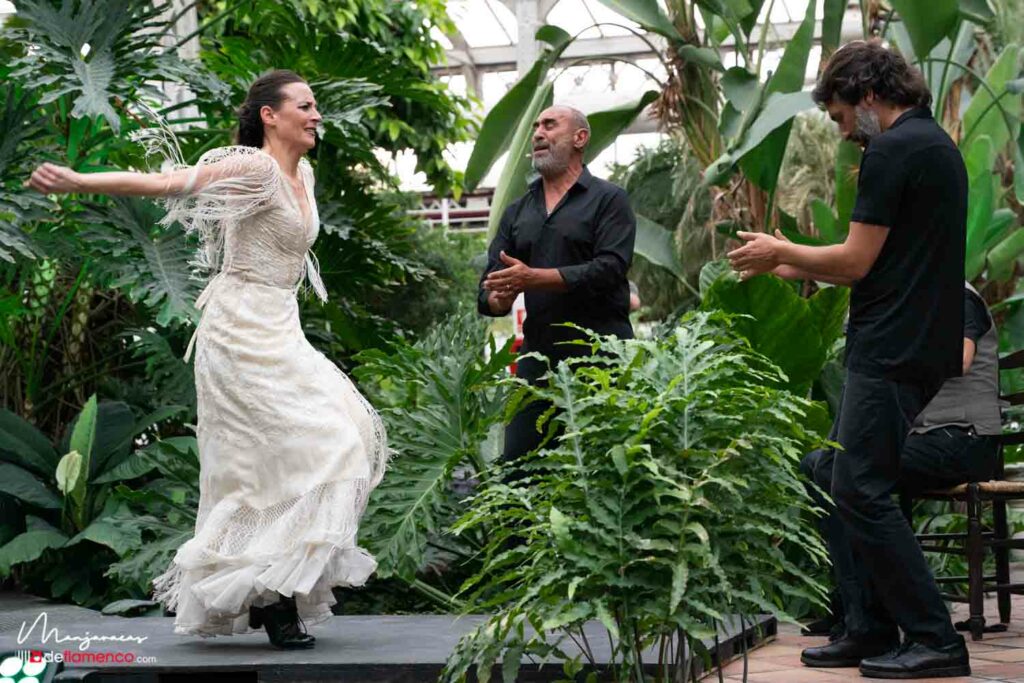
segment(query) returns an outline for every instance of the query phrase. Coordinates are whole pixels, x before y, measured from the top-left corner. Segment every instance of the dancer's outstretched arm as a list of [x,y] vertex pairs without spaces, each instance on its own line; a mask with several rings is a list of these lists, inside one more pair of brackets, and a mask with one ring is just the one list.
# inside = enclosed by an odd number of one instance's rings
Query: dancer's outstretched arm
[[177,194],[183,192],[193,169],[183,169],[160,173],[124,172],[79,173],[70,168],[46,162],[37,168],[25,185],[45,194],[57,194],[70,192],[125,196],[138,196],[159,197]]
[[215,182],[239,179],[239,184],[224,188],[239,195],[243,195],[262,190],[268,177],[272,177],[274,162],[266,155],[244,154],[197,166],[155,173],[115,171],[83,174],[67,167],[45,162],[35,170],[25,185],[45,194],[76,193],[130,196],[163,197],[200,192]]

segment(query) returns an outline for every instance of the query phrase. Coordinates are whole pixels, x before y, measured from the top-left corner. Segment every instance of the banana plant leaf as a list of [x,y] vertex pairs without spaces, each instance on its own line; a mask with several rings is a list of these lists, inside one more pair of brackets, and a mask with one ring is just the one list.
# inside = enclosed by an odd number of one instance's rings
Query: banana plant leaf
[[645,29],[659,34],[671,40],[682,40],[681,36],[669,18],[662,10],[657,0],[600,0],[600,2],[616,12],[639,24]]
[[[502,215],[511,202],[526,191],[530,164],[529,153],[533,122],[541,111],[552,104],[553,96],[553,82],[544,80],[548,71],[573,39],[562,29],[544,25],[536,34],[537,38],[548,42],[552,47],[537,62],[542,65],[538,86],[531,94],[528,102],[518,115],[518,122],[512,135],[506,138],[491,130],[488,134],[487,149],[480,152],[477,173],[485,173],[482,166],[486,160],[496,158],[502,152],[501,145],[507,145],[508,155],[491,202],[488,235],[494,237]],[[591,125],[591,141],[584,160],[589,162],[611,143],[659,94],[654,91],[646,91],[636,103],[592,114],[589,118]],[[508,113],[521,106],[520,98],[528,93],[523,89],[508,106]],[[495,121],[484,126],[499,124]],[[473,156],[478,156],[474,147]],[[506,120],[513,118],[510,113]]]
[[996,180],[993,174],[994,152],[991,140],[987,135],[978,138],[966,149],[965,160],[969,186],[966,245],[965,260],[965,277],[971,281],[980,274],[985,264],[985,245],[986,237],[994,210]]
[[837,222],[837,232],[844,240],[849,229],[849,225],[855,203],[859,168],[862,154],[861,148],[854,143],[845,140],[840,143],[836,158],[835,175],[835,187]]
[[822,24],[822,58],[826,59],[840,46],[842,19],[848,4],[847,0],[824,0],[824,12]]
[[645,110],[648,105],[659,97],[658,91],[649,90],[645,92],[637,102],[620,107],[594,113],[588,116],[591,129],[590,141],[585,151],[584,162],[589,163],[614,142],[617,137]]
[[541,111],[552,105],[553,93],[553,82],[547,81],[535,92],[517,127],[509,150],[509,154],[495,188],[491,203],[488,230],[488,235],[491,239],[496,233],[503,213],[515,198],[523,194],[527,188],[527,176],[531,163],[528,155],[532,133],[532,124]]
[[839,228],[837,219],[831,207],[820,199],[814,198],[811,203],[811,210],[813,223],[819,234],[826,243],[835,244],[843,241],[843,237],[839,233]]
[[[987,273],[989,279],[1004,282],[1010,279],[1013,274],[1014,267],[1016,260],[1024,251],[1024,229],[1018,226],[1004,239],[990,249],[987,255],[987,262],[988,266]],[[1015,220],[1015,215],[1010,217]]]
[[726,70],[718,54],[713,48],[701,47],[689,44],[683,44],[677,48],[677,53],[683,60],[696,63],[713,69],[722,72]]
[[[733,150],[724,154],[705,170],[705,181],[709,184],[721,184],[728,180],[733,171],[737,159],[756,149],[768,136],[781,127],[788,126],[794,116],[801,112],[814,107],[814,103],[809,92],[794,92],[785,94],[775,93],[769,96],[762,109],[747,131],[740,144]],[[759,161],[752,166],[753,170],[758,171],[768,168]],[[765,156],[762,161],[768,161]]]
[[653,264],[665,268],[680,280],[685,280],[685,270],[678,258],[678,250],[675,244],[673,233],[661,225],[639,214],[636,216],[637,228],[634,252]]
[[[989,88],[977,87],[963,116],[963,126],[964,136],[960,142],[961,149],[968,149],[975,139],[985,136],[989,137],[996,153],[1000,153],[1011,140],[1016,141],[1020,132],[1021,95],[1013,92],[1006,86],[1021,75],[1021,50],[1017,44],[1009,44],[1002,52],[985,76],[985,82]],[[995,93],[998,99],[998,105],[988,89]]]
[[892,0],[892,5],[899,14],[912,42],[915,56],[928,56],[933,48],[952,32],[959,18],[959,8],[957,0]]
[[995,19],[995,15],[989,6],[987,0],[960,0],[959,5],[959,10],[962,17],[980,26],[988,26]]
[[508,149],[515,131],[523,114],[547,71],[547,66],[544,60],[538,60],[526,74],[515,83],[512,87],[491,110],[485,118],[482,124],[465,171],[465,181],[467,189],[473,191],[504,151]]
[[[766,85],[766,92],[769,96],[768,106],[771,94],[784,93],[798,93],[802,88],[814,34],[816,0],[812,0],[808,3],[805,16],[799,28],[787,45],[777,70]],[[781,126],[775,127],[763,141],[744,154],[735,153],[733,157],[739,159],[740,168],[749,180],[768,192],[775,190],[789,136],[792,117],[788,117]]]

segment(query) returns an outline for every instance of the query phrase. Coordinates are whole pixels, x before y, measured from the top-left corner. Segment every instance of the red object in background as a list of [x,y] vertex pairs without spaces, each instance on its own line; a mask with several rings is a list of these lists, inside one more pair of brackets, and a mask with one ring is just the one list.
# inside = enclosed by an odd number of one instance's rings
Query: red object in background
[[[514,353],[518,353],[524,341],[524,336],[523,329],[526,316],[525,299],[523,294],[519,294],[513,303],[511,311],[513,318],[513,327],[514,341],[511,350]],[[509,370],[514,376],[516,372],[517,363],[513,361],[509,366]]]
[[[511,350],[513,354],[518,354],[524,340],[522,336],[517,336],[514,340],[512,345]],[[509,370],[512,375],[516,375],[517,362],[513,361],[509,366]]]

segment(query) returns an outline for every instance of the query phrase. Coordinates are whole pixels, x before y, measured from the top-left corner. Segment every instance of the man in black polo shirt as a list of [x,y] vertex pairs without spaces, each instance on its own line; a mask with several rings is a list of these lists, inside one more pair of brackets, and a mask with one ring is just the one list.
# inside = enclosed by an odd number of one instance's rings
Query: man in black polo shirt
[[[478,309],[483,316],[506,316],[519,292],[525,292],[526,315],[522,352],[542,352],[553,364],[571,356],[589,354],[588,348],[564,343],[582,337],[578,331],[557,324],[570,322],[601,334],[632,338],[632,328],[628,317],[630,294],[626,273],[632,261],[636,224],[625,190],[591,175],[582,160],[591,133],[586,117],[574,108],[556,105],[541,112],[534,124],[532,164],[540,177],[530,185],[528,193],[507,207],[489,250],[488,263],[479,284]],[[535,401],[514,417],[506,429],[503,458],[509,460],[536,448],[541,439],[535,422],[546,407]],[[517,375],[535,383],[545,371],[544,364],[534,359],[522,359],[517,366]]]
[[[960,152],[930,114],[931,96],[920,74],[895,53],[874,42],[857,41],[837,51],[822,74],[813,95],[848,138],[866,145],[849,235],[844,244],[822,247],[801,246],[763,233],[739,233],[745,244],[728,255],[743,278],[770,271],[787,278],[804,278],[853,286],[846,348],[847,380],[836,432],[843,449],[835,458],[832,495],[864,574],[857,579],[878,597],[870,605],[852,603],[865,600],[870,591],[842,598],[847,609],[865,616],[847,624],[847,636],[825,647],[807,649],[801,658],[808,666],[847,666],[859,660],[863,676],[900,679],[970,675],[969,657],[962,638],[956,632],[913,532],[892,496],[897,485],[901,453],[913,421],[946,379],[962,374],[963,307],[949,304],[963,296],[967,178]],[[900,646],[896,624],[906,637]]]

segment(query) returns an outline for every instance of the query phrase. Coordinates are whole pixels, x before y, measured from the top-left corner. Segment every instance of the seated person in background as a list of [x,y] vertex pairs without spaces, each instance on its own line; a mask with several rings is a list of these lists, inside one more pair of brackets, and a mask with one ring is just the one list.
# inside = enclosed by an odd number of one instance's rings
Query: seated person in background
[[[997,437],[1001,432],[999,396],[997,331],[984,301],[970,285],[965,282],[964,297],[964,322],[963,376],[948,379],[936,395],[915,420],[900,457],[898,481],[900,490],[912,494],[948,488],[968,482],[987,481],[993,476],[997,453]],[[832,503],[824,498],[818,489],[808,486],[812,498],[827,514],[816,521],[828,547],[840,584],[832,596],[832,614],[809,625],[804,632],[808,635],[829,635],[834,640],[841,636],[851,620],[883,618],[884,610],[871,610],[873,614],[846,614],[842,597],[852,592],[869,593],[870,588],[854,578],[861,575],[855,568],[857,563]],[[834,449],[812,451],[802,461],[800,470],[824,492],[831,492]]]

